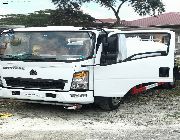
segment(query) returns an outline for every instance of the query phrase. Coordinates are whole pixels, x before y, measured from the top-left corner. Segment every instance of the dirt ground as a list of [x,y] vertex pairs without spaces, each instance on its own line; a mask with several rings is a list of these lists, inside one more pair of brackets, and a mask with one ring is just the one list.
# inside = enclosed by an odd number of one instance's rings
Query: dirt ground
[[0,134],[1,140],[71,140],[71,139],[76,140],[102,140],[106,139],[111,140],[157,140],[180,140],[180,83],[179,81],[175,89],[167,90],[158,89],[154,90],[154,89],[142,94],[130,96],[124,99],[124,101],[118,109],[113,111],[104,111],[93,105],[86,106],[80,110],[67,110],[60,106],[46,105],[34,104],[30,104],[18,102],[11,100],[0,100],[0,113],[7,113],[12,114],[12,116],[6,117],[0,117]]

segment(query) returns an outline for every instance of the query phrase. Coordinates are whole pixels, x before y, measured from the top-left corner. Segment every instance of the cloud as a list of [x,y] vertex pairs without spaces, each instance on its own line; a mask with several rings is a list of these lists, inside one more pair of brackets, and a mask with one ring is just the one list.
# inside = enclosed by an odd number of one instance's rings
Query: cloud
[[[92,17],[99,18],[116,18],[112,10],[110,8],[108,11],[108,8],[102,7],[99,5],[94,3],[91,3],[83,5],[81,9],[84,11],[82,12],[84,12],[91,15]],[[132,7],[131,7],[126,4],[121,8],[119,15],[122,20],[131,20],[135,18],[138,19],[140,16],[133,11]]]
[[162,0],[163,4],[164,2],[166,12],[180,12],[180,7],[179,0]]
[[88,14],[92,16],[92,17],[99,18],[104,18],[111,17],[111,19],[114,15],[112,11],[107,9],[108,8],[101,7],[100,5],[92,3],[88,3],[90,4],[84,4],[81,8],[81,9],[83,12]]
[[1,13],[10,14],[12,13],[17,14],[24,14],[31,13],[35,11],[47,9],[55,9],[56,6],[50,1],[52,0],[43,0],[39,1],[35,0],[29,0],[29,2],[26,2],[26,0],[25,1],[24,3],[24,1],[20,0],[15,0],[17,1],[11,1],[7,4],[4,4],[0,3],[0,7]]
[[13,9],[6,8],[2,8],[1,6],[0,11],[0,15],[2,15],[11,14],[15,12]]
[[[23,2],[23,0],[14,0],[14,3],[11,2],[7,5],[2,5],[4,4],[0,3],[0,15],[10,14],[15,13],[15,14],[19,13],[24,14],[30,13],[38,10],[49,9],[55,9],[56,6],[50,1],[52,0],[38,0],[40,1],[34,0],[28,0],[31,2]],[[83,4],[82,8],[83,12],[87,13],[96,18],[115,18],[114,13],[111,11],[113,10],[108,10],[108,8],[102,7],[98,4],[91,2],[89,3]],[[123,5],[120,11],[119,15],[122,20],[132,20],[141,18],[143,18],[136,13],[135,13],[132,7],[127,4]],[[166,12],[180,12],[180,7],[179,0],[163,0],[161,1],[165,4]],[[17,1],[22,1],[21,3]],[[8,0],[3,0],[6,1]]]
[[[101,7],[100,5],[90,2],[92,3],[85,4],[82,6],[82,10],[86,13],[87,13],[96,18],[115,18],[114,13],[110,10],[106,9],[108,8]],[[127,5],[129,4],[124,4],[120,10],[120,11],[119,15],[122,20],[133,20],[141,18],[143,18],[143,16],[139,16],[138,14],[134,12],[133,8],[130,6]],[[180,7],[179,0],[162,0],[162,1],[165,5],[166,12],[180,12]]]

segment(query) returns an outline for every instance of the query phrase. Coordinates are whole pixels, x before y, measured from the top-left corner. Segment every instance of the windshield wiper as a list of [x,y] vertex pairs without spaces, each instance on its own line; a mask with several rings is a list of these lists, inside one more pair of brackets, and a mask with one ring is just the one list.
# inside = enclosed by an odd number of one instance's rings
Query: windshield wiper
[[27,54],[29,53],[20,55],[21,59],[21,60],[26,61],[47,61],[56,60],[56,58],[45,58],[37,55],[31,54]]
[[20,58],[23,59],[31,58],[29,57],[36,56],[34,54],[30,53],[25,53],[23,54],[16,55]]
[[33,59],[39,59],[37,60],[42,59],[40,56],[34,55],[30,53],[25,53],[23,54],[16,55],[10,54],[6,55],[2,55],[1,58],[2,60],[6,59],[4,60],[8,59],[15,60],[20,60]]
[[27,58],[22,60],[27,62],[28,61],[38,61],[36,62],[41,61],[45,62],[48,61],[53,61],[51,60],[56,61],[58,60],[55,58],[46,58],[38,57],[40,58],[36,57],[31,57],[33,58]]
[[1,55],[1,58],[2,60],[7,59],[18,60],[19,58],[15,55]]
[[16,60],[20,61],[33,62],[31,61],[40,62],[48,62],[55,61],[62,62],[65,60],[59,60],[55,57],[47,57],[49,58],[39,56],[37,55],[32,54],[28,53],[26,54],[12,55],[3,55],[0,57],[2,61],[3,60]]

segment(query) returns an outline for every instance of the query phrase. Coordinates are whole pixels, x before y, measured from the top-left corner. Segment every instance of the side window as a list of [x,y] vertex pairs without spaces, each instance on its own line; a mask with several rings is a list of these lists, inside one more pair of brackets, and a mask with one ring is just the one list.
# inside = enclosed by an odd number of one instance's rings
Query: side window
[[114,35],[108,38],[109,47],[108,52],[108,53],[112,54],[116,54],[117,56],[118,52],[118,36],[116,35]]
[[177,37],[177,43],[180,43],[180,35],[178,36]]
[[103,41],[103,49],[101,55],[100,62],[101,60],[101,65],[107,65],[116,64],[118,61],[119,48],[117,47],[119,46],[118,39],[118,35],[113,35],[109,37],[108,37],[106,41]]
[[[149,57],[153,57],[157,56],[166,55],[168,54],[170,38],[170,35],[167,33],[129,33],[125,34],[121,34],[121,36],[124,35],[125,37],[124,39],[121,37],[118,38],[121,39],[125,40],[123,44],[122,43],[119,45],[125,45],[122,47],[123,46],[119,47],[124,49],[120,49],[120,54],[124,54],[124,57],[123,56],[122,61],[128,61],[132,60],[145,58]],[[126,47],[126,51],[125,49]],[[125,54],[123,53],[127,53]]]

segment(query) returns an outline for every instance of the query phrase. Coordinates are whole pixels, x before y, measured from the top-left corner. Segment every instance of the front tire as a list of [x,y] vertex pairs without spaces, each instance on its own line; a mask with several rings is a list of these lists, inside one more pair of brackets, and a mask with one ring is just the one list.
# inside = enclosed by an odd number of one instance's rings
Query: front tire
[[121,97],[98,97],[97,99],[97,103],[101,109],[109,111],[116,109],[119,107],[122,99]]

